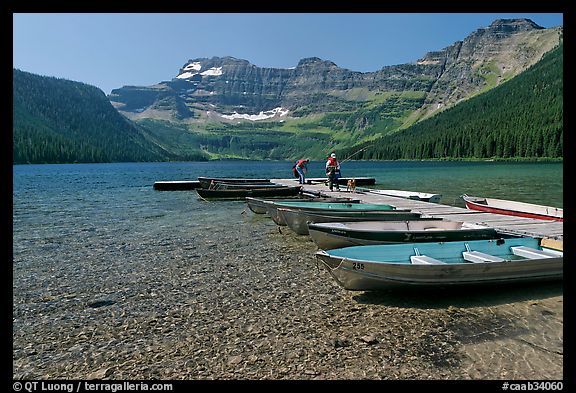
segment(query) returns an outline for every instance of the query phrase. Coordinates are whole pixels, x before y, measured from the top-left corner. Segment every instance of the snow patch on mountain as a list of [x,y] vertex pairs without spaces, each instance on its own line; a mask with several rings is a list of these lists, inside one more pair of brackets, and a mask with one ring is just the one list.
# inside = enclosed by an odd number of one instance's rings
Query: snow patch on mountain
[[277,116],[286,116],[290,110],[284,109],[282,107],[278,107],[268,111],[262,111],[258,114],[253,115],[247,114],[240,114],[235,112],[231,115],[221,115],[221,117],[230,120],[239,119],[243,119],[252,121],[263,120],[271,118]]
[[204,76],[217,76],[222,75],[222,67],[213,67],[201,73],[200,74]]
[[219,76],[223,74],[222,67],[213,67],[207,70],[200,73],[198,72],[192,72],[188,70],[193,70],[198,71],[202,68],[199,63],[191,63],[184,68],[185,72],[180,74],[175,78],[182,79],[189,79],[195,75],[199,74],[203,76]]
[[188,64],[182,69],[185,71],[195,70],[196,71],[200,71],[202,67],[200,62],[193,62]]

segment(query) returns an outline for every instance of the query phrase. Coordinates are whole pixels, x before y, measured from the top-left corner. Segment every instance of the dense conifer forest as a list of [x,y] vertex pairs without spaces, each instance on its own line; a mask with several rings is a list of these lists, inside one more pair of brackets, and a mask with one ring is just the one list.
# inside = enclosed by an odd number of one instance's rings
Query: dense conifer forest
[[57,78],[41,76],[13,69],[13,163],[121,162],[126,161],[160,161],[170,159],[172,155],[149,139],[138,127],[115,110],[103,92],[97,88],[86,84]]
[[428,119],[422,121],[406,129],[378,139],[358,145],[341,154],[345,156],[366,147],[355,159],[395,160],[400,159],[443,159],[447,158],[470,159],[503,158],[563,158],[563,44],[546,54],[538,63],[518,76],[485,93],[473,97]]

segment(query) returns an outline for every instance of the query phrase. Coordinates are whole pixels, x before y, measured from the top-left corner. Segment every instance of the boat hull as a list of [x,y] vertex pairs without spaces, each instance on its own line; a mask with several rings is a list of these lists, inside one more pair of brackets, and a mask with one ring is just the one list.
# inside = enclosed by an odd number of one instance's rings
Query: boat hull
[[493,239],[500,236],[494,228],[475,226],[468,227],[461,223],[441,221],[443,220],[427,222],[422,220],[418,221],[386,222],[378,223],[381,228],[367,229],[344,223],[308,223],[309,234],[318,247],[325,250],[362,245],[406,243],[441,242],[470,240]]
[[[385,262],[366,259],[358,259],[337,255],[330,255],[328,251],[321,250],[316,253],[317,258],[340,286],[349,290],[376,290],[400,288],[420,288],[464,286],[494,284],[506,284],[522,282],[534,282],[563,279],[563,257],[559,256],[542,259],[508,259],[503,262],[481,263],[462,262],[427,265],[414,265],[404,260]],[[406,247],[402,252],[406,253],[411,248],[422,248],[433,243],[378,246],[360,246],[364,247]],[[526,239],[507,239],[503,247],[509,247],[514,244],[526,244]],[[450,247],[459,248],[458,252],[466,251],[465,242],[450,242]],[[538,240],[529,238],[535,242],[534,248],[538,244]],[[477,243],[480,241],[472,241],[467,244]],[[386,253],[386,248],[380,251]],[[393,254],[398,251],[389,251]],[[492,254],[498,254],[492,250]]]
[[[280,208],[276,208],[277,212],[283,222],[292,230],[299,235],[309,235],[308,223],[312,222],[316,223],[327,222],[352,221],[388,221],[411,220],[422,219],[420,213],[403,211],[381,211],[377,212],[373,211],[343,212],[336,211],[332,212],[315,212]],[[431,217],[430,220],[438,220]]]

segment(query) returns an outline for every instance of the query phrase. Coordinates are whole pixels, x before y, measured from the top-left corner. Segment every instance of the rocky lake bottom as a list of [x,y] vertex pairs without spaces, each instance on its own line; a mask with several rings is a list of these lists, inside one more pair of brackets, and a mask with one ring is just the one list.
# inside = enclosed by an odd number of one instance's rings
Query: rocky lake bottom
[[193,221],[181,215],[150,214],[129,225],[121,219],[93,226],[87,218],[63,231],[16,231],[13,250],[13,379],[40,379],[285,380],[342,380],[346,379],[399,380],[563,379],[563,283],[455,290],[356,292],[343,290],[315,260],[316,245],[306,236],[298,236],[264,216],[254,214],[241,202],[224,202],[215,216],[209,203],[197,210]]

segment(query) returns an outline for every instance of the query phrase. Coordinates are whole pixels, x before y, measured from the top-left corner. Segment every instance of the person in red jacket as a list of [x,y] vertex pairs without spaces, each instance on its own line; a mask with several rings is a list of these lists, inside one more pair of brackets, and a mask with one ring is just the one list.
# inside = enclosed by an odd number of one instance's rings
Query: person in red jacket
[[296,162],[295,168],[299,176],[299,183],[301,184],[305,184],[305,176],[307,172],[307,164],[308,164],[310,160],[308,159],[302,159]]
[[335,186],[337,191],[340,191],[338,179],[341,177],[340,164],[337,159],[335,153],[332,153],[328,158],[326,164],[326,173],[328,178],[329,186],[330,191],[333,191],[333,187]]

